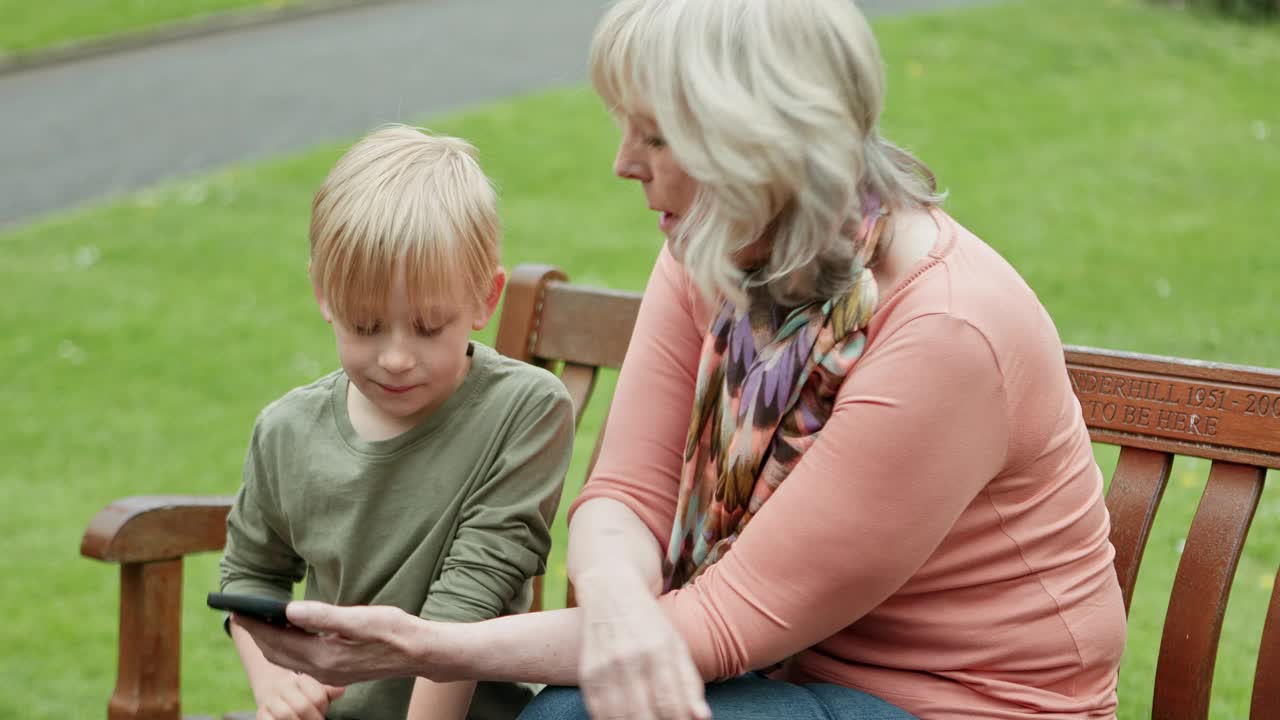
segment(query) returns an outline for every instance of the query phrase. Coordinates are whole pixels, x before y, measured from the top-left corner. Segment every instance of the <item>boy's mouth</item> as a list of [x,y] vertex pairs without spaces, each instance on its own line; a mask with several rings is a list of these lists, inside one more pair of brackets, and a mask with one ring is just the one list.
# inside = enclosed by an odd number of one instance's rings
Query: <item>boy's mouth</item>
[[375,383],[386,392],[394,394],[402,394],[410,391],[417,387],[416,385],[395,386],[382,384],[383,383]]

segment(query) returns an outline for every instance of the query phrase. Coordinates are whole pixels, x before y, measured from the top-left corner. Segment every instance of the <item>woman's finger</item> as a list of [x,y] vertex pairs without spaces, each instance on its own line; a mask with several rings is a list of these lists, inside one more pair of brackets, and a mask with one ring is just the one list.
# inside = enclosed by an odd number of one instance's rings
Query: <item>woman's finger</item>
[[640,694],[635,691],[636,678],[628,676],[623,663],[617,658],[606,660],[599,666],[584,668],[582,695],[590,716],[594,720],[620,720],[624,718],[648,718],[651,714],[646,714],[647,698],[645,703],[636,702],[636,697]]
[[655,716],[661,720],[689,720],[696,717],[695,712],[697,698],[688,692],[688,674],[677,658],[673,657],[667,662],[661,662],[654,668],[654,681],[651,686],[651,702],[654,709]]
[[605,696],[612,690],[605,683],[593,681],[583,681],[580,688],[583,703],[590,718],[604,718],[608,710],[614,704]]
[[654,712],[654,716],[660,720],[686,720],[690,717],[689,709],[686,705],[686,698],[679,684],[675,673],[671,665],[663,665],[656,668],[654,680],[650,685],[651,702]]
[[706,686],[687,648],[682,645],[681,652],[674,658],[671,664],[676,680],[672,687],[673,691],[680,694],[690,711],[690,717],[696,720],[710,720],[712,716],[709,705],[706,700]]
[[656,678],[655,671],[662,659],[656,655],[656,649],[647,647],[647,640],[634,636],[629,639],[629,644],[633,649],[629,655],[624,655],[621,662],[612,663],[611,667],[613,674],[610,682],[621,691],[616,694],[622,702],[619,717],[634,718],[646,720],[655,716],[655,710],[652,700]]
[[286,615],[290,623],[305,630],[316,633],[326,633],[351,638],[360,637],[366,623],[361,621],[361,611],[368,608],[340,607],[315,601],[292,601],[286,607]]

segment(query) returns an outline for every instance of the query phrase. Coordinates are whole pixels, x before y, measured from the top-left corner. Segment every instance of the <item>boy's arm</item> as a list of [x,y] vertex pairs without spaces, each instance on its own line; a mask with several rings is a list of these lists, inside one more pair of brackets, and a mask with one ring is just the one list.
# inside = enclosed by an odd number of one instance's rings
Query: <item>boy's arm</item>
[[559,503],[564,477],[572,453],[573,429],[572,403],[563,385],[549,377],[516,411],[514,423],[486,476],[463,502],[456,534],[437,581],[433,583],[420,614],[423,618],[451,622],[476,622],[505,614],[531,578],[543,572],[551,545],[550,529]]
[[[275,490],[275,480],[260,417],[254,428],[243,468],[243,482],[228,516],[226,545],[220,563],[220,590],[228,592],[287,600],[292,598],[292,586],[305,575],[305,564],[285,539],[286,528]],[[328,687],[311,678],[274,665],[266,660],[250,636],[235,622],[229,620],[225,627],[235,644],[258,708],[279,717],[302,716],[309,707],[324,713],[330,701],[343,694],[341,689]]]
[[476,681],[461,681],[445,683],[438,683],[420,676],[415,682],[407,714],[405,720],[465,720],[476,685]]
[[250,635],[235,622],[231,622],[228,628],[246,672],[257,707],[268,712],[272,717],[305,716],[312,708],[322,714],[326,711],[330,702],[339,697],[345,692],[344,688],[324,685],[310,676],[276,666],[266,659]]
[[225,548],[220,563],[220,590],[224,592],[253,595],[283,600],[291,600],[293,585],[305,576],[305,563],[287,540],[287,527],[284,514],[279,505],[275,474],[270,456],[270,444],[264,440],[263,421],[261,415],[255,424],[243,468],[243,483],[236,496],[228,516]]

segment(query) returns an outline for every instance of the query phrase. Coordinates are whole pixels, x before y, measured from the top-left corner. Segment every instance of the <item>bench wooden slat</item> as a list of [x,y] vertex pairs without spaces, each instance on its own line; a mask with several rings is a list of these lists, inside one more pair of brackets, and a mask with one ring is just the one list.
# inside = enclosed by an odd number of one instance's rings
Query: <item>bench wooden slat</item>
[[546,284],[539,327],[532,354],[537,357],[563,360],[601,367],[617,368],[621,366],[636,318],[639,297],[638,293],[591,288],[553,281]]
[[1267,615],[1263,630],[1252,698],[1251,716],[1255,718],[1274,717],[1280,716],[1280,572],[1278,572],[1273,588]]
[[495,349],[506,356],[541,365],[534,359],[533,350],[539,331],[540,314],[543,306],[546,287],[550,282],[566,279],[565,274],[557,268],[546,265],[522,265],[512,271],[507,284],[495,342]]
[[1174,583],[1163,633],[1156,675],[1153,717],[1196,720],[1208,718],[1211,687],[1221,629],[1231,585],[1246,536],[1262,492],[1266,471],[1258,467],[1215,461],[1210,470],[1209,479],[1186,540]]
[[1280,469],[1280,373],[1257,368],[1190,361],[1082,348],[1068,348],[1066,356],[1069,375],[1094,441]]
[[594,389],[598,373],[598,367],[569,362],[565,362],[560,378],[568,391],[573,403],[575,422],[575,427],[580,425],[586,407]]
[[1126,613],[1128,612],[1139,568],[1157,509],[1164,492],[1173,462],[1172,454],[1130,447],[1124,447],[1120,452],[1106,500],[1112,523],[1110,539],[1116,552],[1114,564],[1121,585]]

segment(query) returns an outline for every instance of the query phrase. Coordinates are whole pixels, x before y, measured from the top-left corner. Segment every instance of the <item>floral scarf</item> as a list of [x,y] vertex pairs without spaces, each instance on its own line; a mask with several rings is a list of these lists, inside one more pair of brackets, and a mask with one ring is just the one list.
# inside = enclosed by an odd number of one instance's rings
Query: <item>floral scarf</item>
[[790,473],[815,440],[831,413],[838,388],[865,348],[864,329],[878,300],[877,286],[867,263],[876,250],[887,213],[873,194],[862,198],[863,219],[856,235],[855,282],[845,294],[783,312],[761,287],[750,288],[745,310],[726,300],[720,307],[703,342],[690,427],[686,443],[676,512],[664,568],[666,590],[682,587],[725,555],[747,524]]

